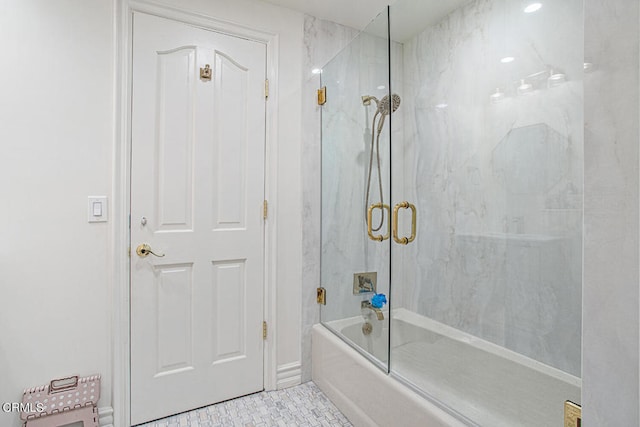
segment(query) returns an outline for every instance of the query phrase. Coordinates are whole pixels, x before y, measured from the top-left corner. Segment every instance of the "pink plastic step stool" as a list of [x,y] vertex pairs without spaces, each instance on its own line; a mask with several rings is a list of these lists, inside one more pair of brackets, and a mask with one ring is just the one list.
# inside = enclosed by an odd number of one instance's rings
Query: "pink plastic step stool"
[[55,427],[64,426],[81,421],[84,427],[98,427],[97,403],[100,393],[100,375],[82,377],[76,376],[52,380],[49,384],[24,390],[22,402],[24,407],[20,417],[25,423],[25,427]]

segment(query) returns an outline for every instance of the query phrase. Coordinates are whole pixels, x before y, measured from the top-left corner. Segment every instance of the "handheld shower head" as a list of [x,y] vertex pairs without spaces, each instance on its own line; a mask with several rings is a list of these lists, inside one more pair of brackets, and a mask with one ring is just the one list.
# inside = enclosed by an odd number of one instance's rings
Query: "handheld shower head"
[[380,121],[379,119],[377,130],[379,135],[382,132],[385,116],[397,110],[400,104],[401,100],[400,96],[396,94],[392,94],[390,99],[389,95],[384,96],[379,102],[377,112],[381,114]]
[[401,100],[400,96],[396,94],[392,94],[390,99],[389,95],[385,95],[378,103],[378,112],[384,116],[391,112],[395,112],[398,108],[400,104]]

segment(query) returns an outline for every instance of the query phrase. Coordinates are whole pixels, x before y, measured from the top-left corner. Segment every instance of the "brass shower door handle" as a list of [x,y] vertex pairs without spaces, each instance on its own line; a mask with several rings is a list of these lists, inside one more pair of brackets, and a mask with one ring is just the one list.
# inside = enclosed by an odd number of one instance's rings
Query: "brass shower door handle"
[[[393,238],[396,243],[405,245],[412,242],[416,236],[416,232],[417,214],[415,205],[412,204],[406,201],[394,205],[393,215]],[[398,213],[400,209],[411,209],[412,215],[411,236],[399,238],[398,235]]]
[[154,253],[149,245],[145,243],[138,245],[137,249],[136,247],[136,252],[139,256],[143,258],[149,256],[147,255],[151,254],[157,257],[163,257],[166,255],[164,254],[158,254]]
[[[379,203],[370,205],[367,212],[367,227],[368,235],[371,240],[378,241],[384,241],[390,237],[390,224],[389,220],[390,214],[390,206],[385,204]],[[383,236],[383,235],[373,235],[372,218],[372,214],[374,209],[379,209],[383,210],[383,216],[386,209],[387,213],[387,234]]]

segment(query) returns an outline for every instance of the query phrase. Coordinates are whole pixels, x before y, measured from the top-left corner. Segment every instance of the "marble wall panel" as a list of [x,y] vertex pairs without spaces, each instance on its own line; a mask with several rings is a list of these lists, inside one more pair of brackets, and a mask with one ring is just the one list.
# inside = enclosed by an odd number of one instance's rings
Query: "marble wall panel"
[[[322,320],[333,320],[360,314],[360,301],[371,295],[353,295],[353,274],[363,272],[377,272],[377,291],[389,295],[390,257],[390,241],[374,242],[368,238],[365,217],[365,192],[369,181],[370,204],[379,201],[379,177],[381,177],[384,204],[391,204],[390,158],[392,151],[390,142],[391,118],[387,117],[378,141],[372,121],[376,111],[376,102],[364,107],[361,96],[369,94],[381,100],[389,91],[389,65],[388,42],[375,23],[360,33],[323,20],[307,17],[305,25],[307,68],[323,68],[321,77],[308,75],[307,92],[315,97],[315,89],[320,85],[327,86],[327,102],[322,108],[309,106],[316,102],[310,95],[305,105],[305,149],[303,161],[305,197],[304,202],[305,250],[303,317],[303,354],[305,353],[309,327],[320,319],[313,295],[322,276],[321,284],[327,289],[327,305],[322,307]],[[381,171],[378,175],[376,150],[372,154],[372,135],[379,146]],[[401,50],[394,49],[392,60],[401,68]],[[390,223],[386,215],[381,231],[375,233],[386,232]],[[327,58],[332,49],[338,51],[334,57]],[[399,76],[391,84],[399,86],[401,81]],[[400,128],[394,127],[395,136],[401,132]],[[369,165],[372,161],[372,172],[369,180]],[[382,13],[376,21],[386,20]],[[394,191],[402,188],[395,182]],[[316,262],[322,257],[322,267]],[[379,219],[376,211],[373,222]],[[320,228],[320,215],[324,218]],[[322,187],[318,175],[322,176]]]
[[[583,82],[582,3],[574,0],[545,6],[535,14],[524,14],[518,3],[478,0],[458,9],[433,26],[404,41],[403,83],[404,133],[403,143],[405,192],[417,204],[419,215],[418,239],[404,250],[404,279],[393,285],[402,306],[579,376],[581,336],[581,253],[583,150]],[[554,86],[547,78],[562,73],[565,81]],[[532,85],[527,94],[517,93],[522,84]],[[509,63],[499,61],[507,55],[515,59]],[[503,95],[498,101],[490,96],[497,91]]]
[[[328,100],[322,108],[322,254],[321,282],[328,292],[327,305],[322,307],[322,321],[332,320],[359,315],[362,296],[353,294],[353,274],[361,272],[377,272],[377,291],[389,295],[390,240],[380,242],[369,239],[366,226],[365,192],[369,186],[369,204],[379,202],[379,189],[382,184],[383,203],[390,204],[390,160],[389,125],[385,127],[378,140],[376,129],[371,125],[377,107],[373,101],[370,106],[364,106],[361,99],[362,95],[373,95],[380,100],[388,90],[389,78],[387,39],[363,31],[342,51],[323,67],[322,82],[327,88]],[[386,215],[381,228],[376,234],[385,234],[390,219]],[[372,136],[376,141],[372,158]],[[380,174],[377,169],[378,151],[380,160]],[[379,218],[377,214],[373,218],[374,224],[378,224]],[[369,178],[370,163],[372,171]]]
[[617,0],[586,0],[585,5],[585,61],[592,63],[591,72],[585,75],[585,207],[583,331],[583,416],[585,425],[595,426],[640,425],[639,402],[640,398],[638,361],[639,347],[639,326],[638,215],[639,189],[638,179],[639,109],[640,96],[639,85],[639,26],[640,8],[637,1]]
[[[552,278],[555,267],[562,267],[558,280],[576,284],[582,278],[582,265],[573,261],[582,251],[581,226],[582,178],[584,163],[584,227],[583,416],[588,425],[640,425],[638,374],[638,112],[639,2],[622,0],[587,0],[584,4],[584,42],[582,38],[583,16],[575,17],[574,2],[554,2],[560,13],[526,22],[499,13],[497,4],[478,0],[429,31],[437,44],[421,35],[403,45],[405,58],[402,89],[395,89],[402,96],[403,130],[408,137],[402,139],[404,185],[397,191],[406,199],[421,200],[418,244],[394,252],[394,257],[420,266],[404,270],[400,287],[394,284],[394,303],[417,310],[425,302],[475,334],[495,342],[504,342],[512,335],[507,318],[517,319],[504,303],[508,275],[505,260],[508,244],[530,252],[525,239],[508,240],[507,234],[548,235],[556,239],[547,253],[561,255],[561,261],[546,265],[545,275]],[[570,168],[560,187],[538,199],[506,194],[490,164],[494,146],[513,130],[542,123],[564,137],[572,149]],[[303,157],[305,249],[305,296],[319,284],[319,117],[313,94],[307,89]],[[313,61],[325,52],[327,60],[357,33],[331,23],[307,17],[305,39],[308,65],[324,64],[326,60]],[[543,69],[547,64],[567,75],[566,84],[518,99],[513,84],[529,70]],[[518,38],[525,43],[526,60],[510,70],[495,61],[499,42],[505,46]],[[303,303],[303,343],[308,342],[304,327],[319,320],[317,306],[311,298]],[[550,303],[552,293],[537,293],[536,298],[550,307],[579,299],[579,288]],[[586,132],[582,126],[582,71],[579,67],[585,44],[584,60],[594,64],[584,75],[584,117]],[[574,337],[559,354],[569,353],[579,347],[574,334],[559,330],[558,335]],[[505,94],[504,102],[484,104],[485,99],[499,87]],[[512,32],[521,29],[523,36],[505,37],[508,21]],[[539,315],[538,324],[547,328],[548,315]],[[454,155],[465,142],[468,146],[463,157]],[[546,311],[528,310],[522,315],[527,318]],[[441,72],[441,77],[426,85],[422,81]],[[510,294],[531,290],[518,284]],[[461,47],[459,54],[448,56],[451,46]],[[464,60],[462,53],[475,54],[474,59]],[[542,208],[532,217],[529,208]],[[318,81],[311,78],[311,89],[315,90]],[[466,90],[471,94],[468,100],[460,94]],[[431,143],[417,134],[437,139]],[[559,336],[547,340],[559,344]],[[465,301],[456,307],[455,298]],[[454,283],[465,284],[457,291]],[[425,277],[431,285],[422,287]],[[584,155],[580,145],[584,137]]]
[[311,380],[311,327],[320,321],[320,309],[316,301],[315,292],[320,283],[320,220],[321,206],[320,201],[321,125],[320,116],[321,108],[316,101],[316,91],[320,86],[320,75],[312,73],[314,69],[320,69],[327,63],[357,35],[359,31],[335,23],[307,15],[304,20],[304,43],[302,129],[302,150],[303,226],[302,307],[302,382]]

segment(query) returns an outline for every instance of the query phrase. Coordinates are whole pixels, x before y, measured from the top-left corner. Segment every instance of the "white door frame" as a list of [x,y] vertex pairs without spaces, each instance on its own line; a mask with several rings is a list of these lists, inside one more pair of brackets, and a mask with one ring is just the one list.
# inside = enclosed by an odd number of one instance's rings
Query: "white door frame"
[[269,81],[269,98],[266,104],[265,198],[269,201],[270,213],[265,225],[264,302],[264,317],[269,326],[269,334],[264,343],[264,387],[268,390],[275,390],[277,369],[276,356],[276,294],[275,290],[276,268],[276,217],[273,207],[277,206],[277,181],[278,65],[279,35],[246,27],[201,14],[185,11],[165,5],[160,5],[150,0],[115,0],[114,5],[114,22],[116,37],[114,48],[115,63],[114,118],[115,125],[113,163],[112,215],[110,251],[112,298],[112,353],[113,359],[112,402],[115,426],[130,426],[130,264],[129,252],[130,242],[129,218],[130,210],[131,121],[132,43],[132,12],[142,12],[202,28],[265,43],[267,51],[267,67],[266,74]]

